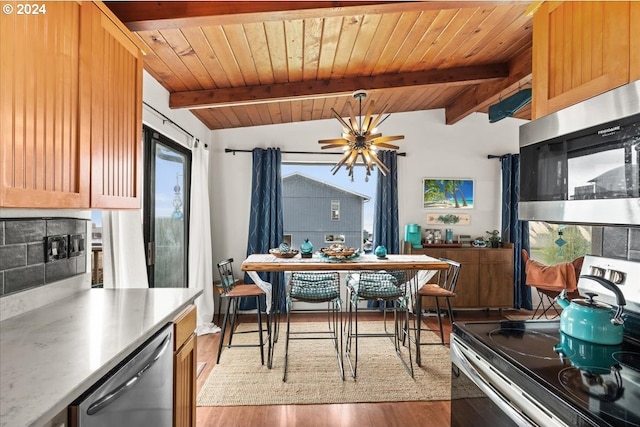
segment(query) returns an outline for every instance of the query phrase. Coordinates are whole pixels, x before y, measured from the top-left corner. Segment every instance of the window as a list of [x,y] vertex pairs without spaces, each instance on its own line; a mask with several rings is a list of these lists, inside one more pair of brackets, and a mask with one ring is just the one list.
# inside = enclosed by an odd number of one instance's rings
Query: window
[[148,264],[147,268],[150,287],[188,287],[188,253],[189,205],[191,166],[191,151],[183,146],[145,126],[144,131],[145,166],[143,219],[144,233]]
[[357,166],[353,183],[344,170],[340,170],[334,176],[331,171],[335,164],[309,163],[283,163],[282,167],[283,185],[284,233],[291,238],[292,248],[297,248],[305,239],[309,239],[315,250],[333,243],[340,243],[350,247],[355,247],[371,251],[373,236],[373,220],[377,177],[377,173],[373,173],[368,182],[364,182],[364,167]]
[[332,200],[331,203],[331,220],[334,221],[339,221],[340,219],[340,201],[338,200]]
[[546,265],[553,265],[566,262],[570,262],[581,256],[592,253],[592,231],[590,226],[576,225],[566,225],[550,224],[545,222],[529,221],[529,230],[531,258]]
[[98,288],[103,287],[103,260],[102,237],[102,210],[94,210],[91,212],[92,230],[91,246],[92,252],[91,266],[92,270],[91,280],[91,286]]

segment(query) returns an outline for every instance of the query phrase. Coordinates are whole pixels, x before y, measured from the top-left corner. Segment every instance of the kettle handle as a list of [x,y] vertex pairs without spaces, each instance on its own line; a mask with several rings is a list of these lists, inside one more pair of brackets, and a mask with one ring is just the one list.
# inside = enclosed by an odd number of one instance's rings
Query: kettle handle
[[584,278],[593,280],[597,282],[614,293],[616,297],[616,303],[618,306],[622,306],[626,305],[626,301],[624,296],[618,287],[612,282],[608,280],[598,276],[590,275],[581,275],[580,278]]
[[580,278],[584,278],[593,280],[597,282],[601,285],[614,293],[616,297],[616,303],[617,307],[616,312],[614,316],[611,320],[611,324],[622,324],[623,322],[621,318],[622,312],[622,307],[627,304],[624,296],[620,289],[612,282],[608,280],[598,276],[592,275],[581,275]]

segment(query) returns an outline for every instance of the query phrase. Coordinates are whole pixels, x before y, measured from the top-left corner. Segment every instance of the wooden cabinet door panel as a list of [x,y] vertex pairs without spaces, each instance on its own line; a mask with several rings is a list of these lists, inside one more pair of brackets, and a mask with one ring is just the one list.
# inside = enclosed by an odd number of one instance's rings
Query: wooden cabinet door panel
[[640,23],[640,2],[631,2],[630,9],[630,22],[633,24],[631,29],[632,35],[630,41],[630,81],[640,80],[640,38],[638,35],[638,23]]
[[456,297],[451,299],[452,307],[463,308],[474,308],[479,306],[479,293],[480,291],[478,279],[479,269],[479,264],[477,259],[473,261],[462,262],[457,284],[455,289]]
[[482,265],[479,272],[479,285],[482,290],[479,296],[479,306],[504,307],[513,307],[513,266],[506,263],[487,263]]
[[91,206],[99,208],[140,208],[140,199],[139,177],[142,166],[142,53],[135,43],[102,11],[96,5],[94,9],[92,43],[92,104],[91,137],[92,142],[91,157],[92,172],[91,193]]
[[90,46],[80,41],[89,38],[91,28],[83,21],[92,4],[83,2],[46,2],[46,14],[25,16],[14,14],[0,14],[0,94],[0,122],[2,175],[0,179],[0,206],[30,208],[89,208],[89,136],[86,131],[89,118],[90,87],[82,82],[89,78],[88,65],[81,59],[90,54]]
[[494,307],[513,307],[513,287],[514,251],[512,247],[507,249],[494,249],[480,252],[479,286],[482,290],[479,296],[479,304]]
[[180,350],[175,353],[174,360],[174,427],[190,427],[195,426],[196,410],[196,378],[197,362],[196,358],[197,352],[197,338],[195,334],[192,334],[191,338],[187,340]]
[[545,2],[534,14],[533,53],[533,85],[535,89],[533,98],[532,113],[535,119],[627,83],[629,79],[629,53],[630,41],[629,2]]

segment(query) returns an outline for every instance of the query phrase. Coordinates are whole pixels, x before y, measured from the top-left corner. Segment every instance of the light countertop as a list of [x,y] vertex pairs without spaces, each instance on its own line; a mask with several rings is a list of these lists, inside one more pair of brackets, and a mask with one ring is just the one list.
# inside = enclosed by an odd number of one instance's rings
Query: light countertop
[[133,351],[168,323],[200,294],[201,290],[181,288],[166,289],[93,289],[79,292],[65,299],[0,322],[0,427],[39,426],[47,422],[65,408]]

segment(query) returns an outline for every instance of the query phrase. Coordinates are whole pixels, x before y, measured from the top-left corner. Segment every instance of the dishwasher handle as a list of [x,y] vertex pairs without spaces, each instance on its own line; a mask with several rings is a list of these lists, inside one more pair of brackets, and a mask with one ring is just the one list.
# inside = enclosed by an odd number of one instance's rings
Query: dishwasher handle
[[109,405],[128,389],[138,382],[145,372],[153,366],[166,350],[171,342],[171,336],[169,333],[155,351],[147,360],[143,368],[130,378],[122,383],[112,391],[101,398],[87,408],[87,415],[94,415]]
[[532,423],[523,416],[504,399],[486,382],[482,376],[470,362],[463,353],[454,339],[450,341],[451,361],[465,374],[470,378],[473,382],[485,395],[514,421],[520,426],[533,426]]

